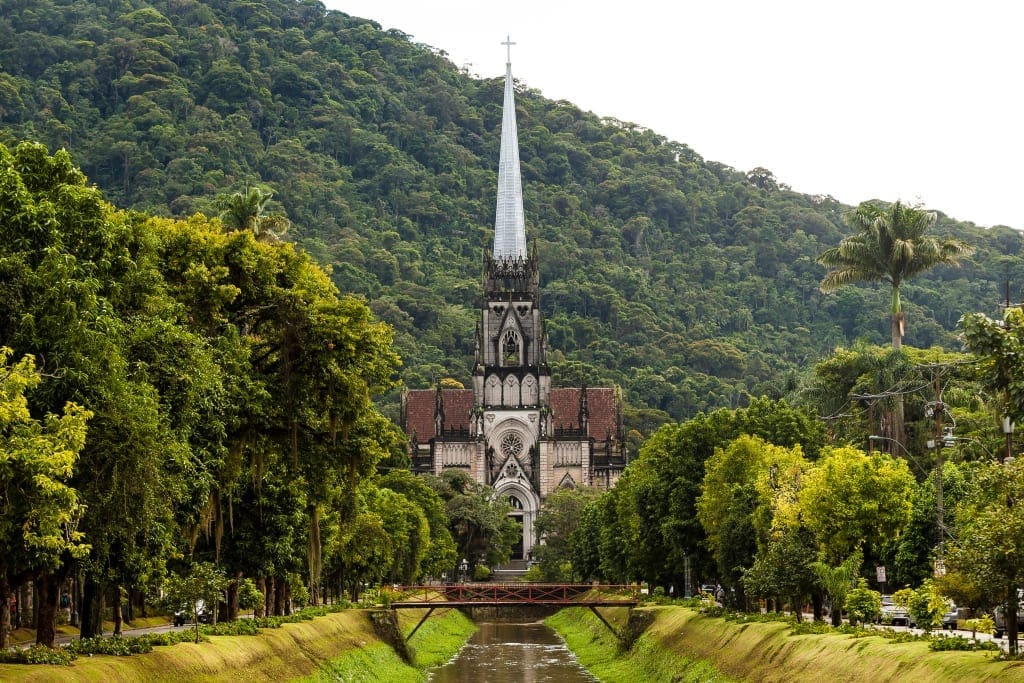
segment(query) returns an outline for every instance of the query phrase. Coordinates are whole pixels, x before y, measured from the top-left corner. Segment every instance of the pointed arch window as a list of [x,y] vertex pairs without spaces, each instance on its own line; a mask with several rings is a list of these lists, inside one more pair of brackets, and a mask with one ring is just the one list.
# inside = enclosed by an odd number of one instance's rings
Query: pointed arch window
[[505,332],[503,337],[501,346],[502,358],[502,366],[507,367],[522,365],[522,343],[520,337],[516,331],[510,329]]

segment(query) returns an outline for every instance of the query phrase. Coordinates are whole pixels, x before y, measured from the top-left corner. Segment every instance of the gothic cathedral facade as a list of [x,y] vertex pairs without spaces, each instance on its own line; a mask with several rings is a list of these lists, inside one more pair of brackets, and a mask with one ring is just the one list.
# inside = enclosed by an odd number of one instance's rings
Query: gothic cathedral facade
[[510,62],[506,72],[493,253],[484,255],[482,304],[476,330],[472,389],[445,389],[409,390],[403,398],[402,415],[414,471],[439,475],[447,468],[463,468],[476,482],[491,487],[511,504],[511,514],[523,528],[522,543],[515,548],[513,559],[528,559],[537,541],[533,524],[545,498],[559,487],[596,486],[604,488],[614,485],[626,464],[621,398],[618,388],[600,387],[553,388],[540,301],[539,259],[536,248],[527,254],[513,86]]

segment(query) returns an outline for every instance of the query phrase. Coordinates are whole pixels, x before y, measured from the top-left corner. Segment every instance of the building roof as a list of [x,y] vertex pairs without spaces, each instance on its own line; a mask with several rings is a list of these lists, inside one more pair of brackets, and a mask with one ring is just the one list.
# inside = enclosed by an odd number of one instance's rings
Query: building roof
[[[404,430],[411,438],[414,434],[420,443],[425,443],[436,436],[435,425],[436,389],[407,391]],[[616,437],[618,428],[618,420],[615,391],[608,387],[587,388],[589,436],[602,441],[609,435]],[[581,387],[569,388],[552,388],[551,395],[552,423],[556,429],[578,429]],[[474,398],[472,389],[442,389],[446,429],[464,429],[469,427],[470,414],[474,406]]]
[[[425,442],[435,437],[436,397],[436,389],[411,390],[407,393],[404,430],[411,438],[414,434],[419,442]],[[445,429],[461,429],[468,428],[470,415],[474,402],[473,389],[442,389],[442,396],[444,407]]]
[[[586,388],[587,394],[589,436],[601,440],[610,435],[614,437],[617,433],[617,421],[615,391],[609,387]],[[579,428],[579,412],[581,387],[553,388],[550,395],[552,414],[552,422],[555,429]]]

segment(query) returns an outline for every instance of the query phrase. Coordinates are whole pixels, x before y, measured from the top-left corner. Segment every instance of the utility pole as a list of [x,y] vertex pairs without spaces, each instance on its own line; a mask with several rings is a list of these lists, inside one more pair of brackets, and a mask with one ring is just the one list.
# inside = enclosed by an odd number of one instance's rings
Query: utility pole
[[935,394],[934,415],[935,419],[936,435],[935,445],[936,449],[936,494],[938,537],[938,556],[940,563],[943,557],[944,533],[943,471],[942,449],[943,445],[943,416],[945,407],[941,399],[941,386],[938,372],[933,373],[933,383]]

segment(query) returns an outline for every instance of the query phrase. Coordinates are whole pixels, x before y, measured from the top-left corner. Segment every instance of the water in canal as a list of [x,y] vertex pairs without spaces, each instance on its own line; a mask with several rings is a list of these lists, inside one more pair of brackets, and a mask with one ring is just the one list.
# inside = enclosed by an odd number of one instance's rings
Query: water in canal
[[454,659],[432,673],[429,683],[572,683],[597,681],[576,660],[563,641],[552,629],[542,623],[511,624],[507,623],[481,623],[478,630]]

